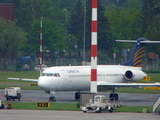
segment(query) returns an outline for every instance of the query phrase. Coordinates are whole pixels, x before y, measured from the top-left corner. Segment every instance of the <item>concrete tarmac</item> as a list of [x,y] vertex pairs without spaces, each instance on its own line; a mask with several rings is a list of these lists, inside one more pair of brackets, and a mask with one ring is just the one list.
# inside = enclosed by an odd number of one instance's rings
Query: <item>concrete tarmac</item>
[[160,115],[151,113],[124,113],[120,112],[106,113],[84,113],[81,111],[63,111],[45,110],[16,110],[12,109],[10,110],[0,110],[0,120],[140,120],[160,120]]
[[[160,116],[159,114],[149,113],[129,113],[115,112],[111,113],[107,112],[97,113],[84,113],[81,111],[65,111],[45,110],[20,110],[10,109],[12,110],[4,109],[5,110],[0,109],[0,120],[48,120],[96,120],[105,120],[103,119],[110,120],[133,120],[137,119],[144,120],[160,120]],[[119,102],[121,105],[134,106],[152,106],[153,104],[157,99],[160,95],[158,94],[151,94],[131,93],[118,93],[119,95]],[[22,98],[20,102],[31,102],[44,101],[48,101],[49,95],[44,92],[45,91],[39,90],[22,90]],[[78,101],[74,99],[74,96],[75,92],[71,91],[73,92],[60,92],[56,93],[57,102],[60,103],[67,103],[78,102]],[[4,90],[0,90],[0,94],[1,94],[0,100],[5,101],[6,101],[5,97],[3,97],[4,95]],[[101,93],[101,92],[97,94],[102,94],[106,96],[109,96],[110,93]]]
[[[159,96],[160,98],[160,94],[151,94],[133,93],[118,93],[119,95],[119,104],[123,105],[132,106],[152,106],[157,99]],[[43,90],[22,90],[21,92],[22,98],[20,102],[34,102],[41,101],[48,102],[49,100],[50,95],[45,93]],[[57,92],[55,95],[55,96],[57,100],[56,102],[59,103],[76,103],[80,101],[76,100],[75,100],[74,96],[76,91],[70,91],[68,92]],[[4,96],[4,89],[3,91],[1,88],[0,93],[2,96],[1,98],[0,96],[0,100],[5,101],[6,101],[6,98]],[[100,92],[97,94],[102,94],[106,96],[109,96],[110,93],[108,92]],[[18,101],[17,99],[16,101]]]

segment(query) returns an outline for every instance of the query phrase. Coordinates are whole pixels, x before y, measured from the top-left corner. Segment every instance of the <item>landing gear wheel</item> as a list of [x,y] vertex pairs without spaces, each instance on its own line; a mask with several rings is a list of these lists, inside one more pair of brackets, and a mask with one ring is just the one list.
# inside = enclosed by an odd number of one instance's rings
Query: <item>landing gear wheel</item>
[[116,93],[111,93],[110,96],[109,96],[111,101],[115,100],[116,102],[118,99],[118,94]]
[[76,92],[75,94],[75,98],[77,101],[80,97],[80,92]]
[[49,99],[49,101],[56,101],[56,98],[54,96],[50,96]]
[[111,107],[112,108],[108,111],[111,113],[113,112],[113,108]]
[[1,109],[5,109],[5,105],[3,103],[1,106]]
[[100,108],[98,112],[99,113],[101,113],[102,109]]
[[114,97],[115,101],[119,100],[118,99],[118,94],[116,93],[115,92]]
[[114,93],[110,93],[110,96],[109,97],[112,102],[114,99]]
[[86,111],[82,111],[85,113],[86,113]]

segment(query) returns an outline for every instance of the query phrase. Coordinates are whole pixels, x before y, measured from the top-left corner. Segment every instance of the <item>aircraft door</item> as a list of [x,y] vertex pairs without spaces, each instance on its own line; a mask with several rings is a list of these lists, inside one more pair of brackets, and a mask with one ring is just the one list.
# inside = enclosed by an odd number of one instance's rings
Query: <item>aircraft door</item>
[[66,88],[65,89],[69,87],[67,87],[68,79],[68,75],[66,71],[67,70],[62,70],[63,75],[64,79],[63,77],[64,81],[63,82],[62,88]]

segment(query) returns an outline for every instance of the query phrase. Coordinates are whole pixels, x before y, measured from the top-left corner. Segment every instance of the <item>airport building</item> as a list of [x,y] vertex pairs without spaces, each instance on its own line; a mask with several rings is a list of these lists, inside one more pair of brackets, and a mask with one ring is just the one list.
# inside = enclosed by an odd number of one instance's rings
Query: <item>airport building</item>
[[14,21],[15,19],[15,7],[16,9],[15,4],[9,3],[0,3],[0,18],[2,18],[8,20]]

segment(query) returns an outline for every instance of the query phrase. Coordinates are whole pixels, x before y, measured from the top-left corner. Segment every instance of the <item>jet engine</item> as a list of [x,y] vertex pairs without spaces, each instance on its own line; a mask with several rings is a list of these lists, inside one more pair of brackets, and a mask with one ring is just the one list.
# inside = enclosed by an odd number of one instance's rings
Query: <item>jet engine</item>
[[128,70],[127,70],[124,75],[124,77],[127,81],[131,81],[134,77],[135,76],[133,72],[134,71]]
[[143,78],[147,76],[147,74],[140,70],[126,70],[124,74],[124,76],[125,80],[130,81],[139,81],[143,79],[145,79]]

